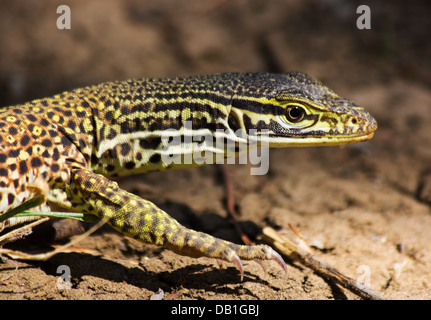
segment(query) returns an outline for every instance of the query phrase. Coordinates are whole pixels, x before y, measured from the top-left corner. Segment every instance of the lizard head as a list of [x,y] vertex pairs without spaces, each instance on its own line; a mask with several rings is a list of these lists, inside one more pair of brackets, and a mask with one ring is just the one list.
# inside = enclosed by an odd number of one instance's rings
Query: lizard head
[[266,129],[267,136],[261,139],[267,139],[270,147],[303,146],[337,145],[364,141],[372,138],[377,126],[377,122],[366,110],[350,101],[339,96],[316,79],[305,74],[297,72],[293,72],[285,74],[274,74],[264,73],[254,74],[248,79],[243,80],[247,82],[242,91],[240,85],[233,98],[229,118],[230,129],[239,128],[247,132],[253,129],[258,132]]

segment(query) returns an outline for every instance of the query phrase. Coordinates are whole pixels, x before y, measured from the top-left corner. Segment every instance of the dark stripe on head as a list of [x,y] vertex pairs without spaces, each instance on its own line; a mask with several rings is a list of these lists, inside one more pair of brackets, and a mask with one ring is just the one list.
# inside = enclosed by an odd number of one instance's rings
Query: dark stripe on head
[[232,101],[232,107],[243,110],[247,110],[258,114],[265,114],[280,115],[284,113],[285,109],[280,106],[270,104],[262,103],[255,101],[251,101],[243,99],[236,99]]
[[[249,116],[245,114],[243,114],[243,122],[246,130],[255,129],[259,131],[259,130],[266,129],[271,129],[271,127],[266,124],[263,120],[260,120],[256,123],[258,124],[253,124]],[[282,128],[281,125],[280,128]],[[277,124],[279,127],[278,123]]]

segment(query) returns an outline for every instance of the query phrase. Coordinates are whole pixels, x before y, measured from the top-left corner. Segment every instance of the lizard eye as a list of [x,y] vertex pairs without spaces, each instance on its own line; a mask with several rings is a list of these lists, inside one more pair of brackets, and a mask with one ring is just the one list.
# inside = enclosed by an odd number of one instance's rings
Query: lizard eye
[[305,110],[302,108],[298,106],[291,106],[286,109],[286,117],[289,122],[296,123],[302,121],[305,115]]

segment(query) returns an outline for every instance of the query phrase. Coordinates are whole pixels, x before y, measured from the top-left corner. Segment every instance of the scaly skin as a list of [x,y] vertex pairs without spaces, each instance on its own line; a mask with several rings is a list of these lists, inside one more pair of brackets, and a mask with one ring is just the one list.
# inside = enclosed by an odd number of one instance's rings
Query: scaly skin
[[[335,145],[369,140],[378,126],[375,121],[365,110],[338,96],[315,79],[304,74],[294,72],[286,74],[250,73],[233,73],[185,78],[132,80],[121,82],[110,82],[62,93],[56,96],[0,109],[0,212],[4,213],[41,194],[39,185],[47,185],[49,189],[44,206],[48,209],[59,208],[64,211],[78,211],[99,217],[124,234],[142,241],[166,247],[178,253],[195,257],[205,256],[234,262],[242,272],[241,260],[275,260],[285,269],[283,259],[267,245],[241,246],[184,227],[150,202],[119,188],[117,184],[107,178],[151,171],[189,167],[198,164],[170,164],[163,161],[163,154],[183,156],[197,150],[204,151],[197,141],[188,142],[188,149],[177,145],[172,145],[164,138],[167,132],[184,140],[187,135],[200,134],[216,135],[217,130],[223,130],[222,138],[238,142],[234,131],[243,130],[246,139],[257,138],[249,133],[251,129],[268,131],[269,135],[260,137],[272,147]],[[186,131],[185,124],[188,119],[192,125],[192,131]],[[212,151],[216,153],[227,152],[223,147]]]

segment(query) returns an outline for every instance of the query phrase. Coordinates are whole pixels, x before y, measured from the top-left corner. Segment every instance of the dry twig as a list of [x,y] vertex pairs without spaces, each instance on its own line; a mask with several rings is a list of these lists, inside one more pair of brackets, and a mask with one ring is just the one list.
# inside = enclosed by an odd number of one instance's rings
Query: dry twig
[[374,292],[363,284],[344,274],[329,264],[313,255],[307,244],[297,234],[292,238],[290,238],[286,235],[282,235],[270,227],[264,227],[263,232],[264,240],[270,243],[278,250],[290,258],[297,261],[311,269],[323,277],[338,284],[364,299],[373,300],[383,300],[383,297]]
[[[329,264],[313,255],[311,249],[303,239],[299,231],[291,223],[289,226],[295,235],[293,238],[288,238],[288,236],[277,233],[274,229],[266,226],[263,230],[263,237],[265,241],[271,244],[282,253],[292,259],[298,261],[330,281],[338,284],[364,299],[383,300],[383,297],[374,292],[363,284],[350,277],[345,275]],[[233,221],[235,227],[242,239],[244,243],[249,245],[254,244],[244,233],[239,226],[238,219],[235,209],[235,203],[233,193],[233,187],[230,174],[225,164],[221,168],[223,176],[226,199],[227,210]]]

